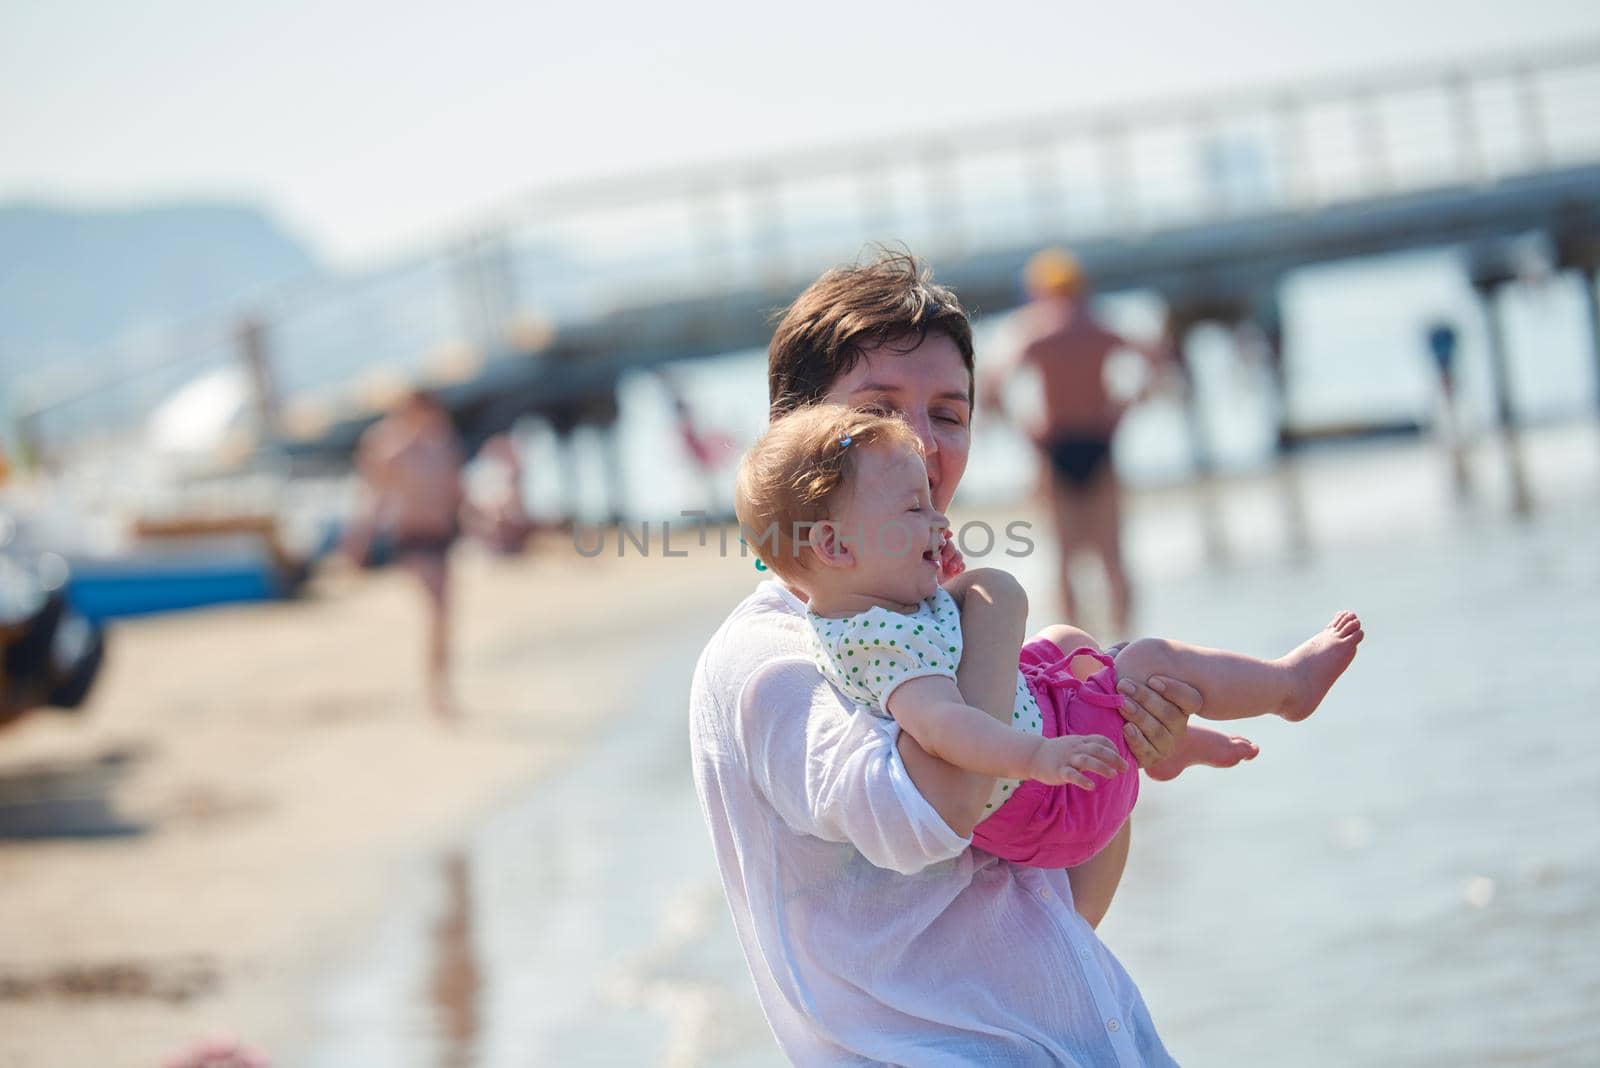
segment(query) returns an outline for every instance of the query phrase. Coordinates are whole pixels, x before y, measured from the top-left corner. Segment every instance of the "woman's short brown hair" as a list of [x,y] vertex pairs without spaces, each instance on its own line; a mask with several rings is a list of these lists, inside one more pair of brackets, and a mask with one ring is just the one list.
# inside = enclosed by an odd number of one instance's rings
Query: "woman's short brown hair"
[[920,454],[922,446],[911,426],[898,416],[877,414],[836,404],[809,405],[776,419],[743,458],[737,476],[735,506],[743,538],[767,567],[791,582],[805,575],[806,525],[829,517],[829,508],[853,474],[860,450],[878,444],[895,444]]
[[810,285],[782,315],[769,348],[769,417],[773,419],[822,399],[840,376],[853,368],[866,347],[877,345],[903,345],[901,351],[910,352],[932,333],[943,333],[956,344],[969,375],[969,393],[972,387],[974,352],[969,316],[951,290],[933,283],[928,268],[908,252],[884,250],[870,263],[830,269]]

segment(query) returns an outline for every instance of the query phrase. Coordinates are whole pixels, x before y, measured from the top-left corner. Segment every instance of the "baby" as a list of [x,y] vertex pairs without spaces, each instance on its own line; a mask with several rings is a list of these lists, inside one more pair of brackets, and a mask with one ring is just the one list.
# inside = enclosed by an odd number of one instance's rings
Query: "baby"
[[[1066,648],[1047,637],[1019,645],[977,633],[965,644],[957,598],[983,581],[984,571],[969,572],[941,588],[939,558],[949,520],[933,506],[918,438],[901,419],[828,404],[801,409],[775,422],[742,461],[735,504],[744,535],[765,565],[806,596],[818,667],[840,691],[874,715],[891,717],[928,752],[969,771],[998,778],[985,817],[974,830],[973,844],[1010,861],[1044,867],[1073,867],[1091,858],[1117,834],[1133,807],[1139,788],[1119,709],[1118,677],[1183,679],[1203,695],[1202,715],[1220,721],[1274,713],[1294,721],[1309,716],[1350,663],[1364,634],[1356,615],[1345,612],[1284,657],[1269,661],[1157,639],[1139,639],[1110,656],[1090,647]],[[1015,700],[1007,723],[965,702],[955,682],[964,651],[973,658],[1005,657],[1001,671],[1017,664]],[[1167,778],[1193,763],[1227,766],[1256,754],[1249,741],[1193,727],[1159,775]]]

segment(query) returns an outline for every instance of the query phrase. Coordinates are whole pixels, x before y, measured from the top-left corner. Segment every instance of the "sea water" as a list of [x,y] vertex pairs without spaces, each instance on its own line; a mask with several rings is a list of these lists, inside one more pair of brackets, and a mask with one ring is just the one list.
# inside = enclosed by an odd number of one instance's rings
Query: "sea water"
[[[1315,716],[1300,725],[1259,719],[1230,725],[1262,745],[1257,761],[1225,772],[1202,768],[1144,790],[1134,819],[1132,859],[1102,935],[1140,985],[1168,1047],[1186,1066],[1593,1064],[1600,1055],[1600,723],[1600,431],[1587,423],[1530,433],[1526,446],[1538,509],[1526,520],[1509,513],[1501,455],[1487,442],[1471,458],[1475,495],[1456,501],[1441,457],[1429,447],[1390,443],[1311,456],[1298,470],[1311,544],[1298,552],[1287,541],[1277,479],[1238,479],[1218,489],[1225,558],[1208,558],[1192,494],[1143,494],[1130,509],[1129,558],[1138,583],[1139,629],[1270,656],[1291,647],[1343,607],[1360,611],[1368,635],[1352,668]],[[371,950],[328,979],[314,1065],[781,1065],[734,935],[689,775],[684,698],[697,648],[728,606],[698,605],[660,648],[659,676],[675,698],[642,708],[571,767],[491,822],[402,893]],[[1039,553],[1009,563],[1034,593],[1034,626],[1050,621],[1055,561],[1044,540]]]

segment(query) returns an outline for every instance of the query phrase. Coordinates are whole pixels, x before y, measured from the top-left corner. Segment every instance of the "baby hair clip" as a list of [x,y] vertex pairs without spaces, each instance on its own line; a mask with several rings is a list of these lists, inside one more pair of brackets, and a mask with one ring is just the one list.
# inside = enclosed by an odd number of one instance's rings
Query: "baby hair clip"
[[847,448],[853,443],[853,437],[850,435],[843,435],[839,442],[841,449]]

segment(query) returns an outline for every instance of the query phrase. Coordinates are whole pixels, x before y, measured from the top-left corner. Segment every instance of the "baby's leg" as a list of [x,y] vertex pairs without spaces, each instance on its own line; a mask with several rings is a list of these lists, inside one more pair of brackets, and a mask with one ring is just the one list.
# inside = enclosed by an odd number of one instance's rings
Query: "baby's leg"
[[[1174,778],[1188,767],[1199,764],[1222,768],[1232,766],[1255,757],[1260,750],[1248,739],[1190,725],[1185,731],[1177,751],[1173,755],[1144,768],[1153,779],[1166,780]],[[1045,628],[1038,636],[1052,640],[1066,655],[1083,646],[1099,650],[1099,644],[1084,631],[1072,626],[1057,624]],[[1104,666],[1097,660],[1088,656],[1077,656],[1068,666],[1075,677],[1086,681]],[[1108,650],[1114,660],[1129,643],[1121,643]],[[1091,866],[1101,859],[1098,855],[1085,866]]]
[[1146,767],[1145,771],[1152,779],[1164,781],[1175,778],[1188,767],[1200,765],[1222,768],[1232,767],[1243,761],[1254,759],[1260,752],[1255,743],[1244,737],[1226,734],[1209,728],[1190,725],[1186,730],[1175,753],[1169,757]]
[[[1090,634],[1076,627],[1064,624],[1054,624],[1043,628],[1036,637],[1051,640],[1065,655],[1086,647],[1100,652],[1101,646]],[[1087,680],[1104,666],[1091,656],[1082,655],[1075,658],[1068,665],[1071,673],[1080,680]]]
[[1211,719],[1225,720],[1275,714],[1296,722],[1309,716],[1353,659],[1357,646],[1364,636],[1359,619],[1351,612],[1341,612],[1323,629],[1283,657],[1268,662],[1228,651],[1209,649],[1161,639],[1140,639],[1127,646],[1115,658],[1118,674],[1144,681],[1154,674],[1180,679],[1199,690],[1204,702],[1199,714]]
[[963,644],[962,654],[957,673],[957,685],[964,699],[1005,725],[1012,725],[1019,660],[1028,606],[1025,592],[1009,575],[990,569],[973,569],[946,585],[959,602]]

